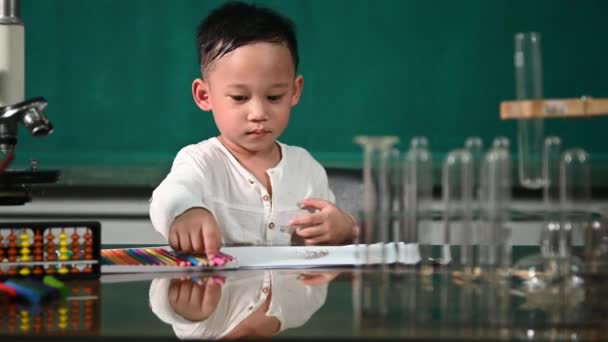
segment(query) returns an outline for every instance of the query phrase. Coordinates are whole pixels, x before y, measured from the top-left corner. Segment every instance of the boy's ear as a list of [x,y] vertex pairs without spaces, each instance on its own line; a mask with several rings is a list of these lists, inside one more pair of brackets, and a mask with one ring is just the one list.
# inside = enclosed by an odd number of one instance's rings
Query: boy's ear
[[209,93],[209,88],[207,82],[200,78],[198,78],[193,81],[192,86],[192,92],[194,100],[197,105],[201,110],[206,111],[211,111],[212,109]]
[[303,85],[304,80],[302,75],[299,75],[295,78],[294,83],[294,90],[295,90],[292,96],[291,102],[291,106],[294,106],[298,103],[302,93]]

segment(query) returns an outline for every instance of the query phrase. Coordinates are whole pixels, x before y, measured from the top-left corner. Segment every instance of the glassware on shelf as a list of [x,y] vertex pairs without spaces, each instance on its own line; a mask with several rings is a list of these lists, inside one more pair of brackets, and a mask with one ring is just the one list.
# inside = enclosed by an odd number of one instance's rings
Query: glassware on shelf
[[[391,158],[394,146],[399,143],[399,138],[395,136],[375,136],[363,135],[355,137],[354,142],[362,148],[363,156],[363,181],[364,185],[363,210],[360,214],[360,227],[361,231],[357,251],[357,257],[360,257],[361,264],[385,264],[387,257],[385,245],[389,240],[391,216]],[[379,249],[380,260],[372,260],[372,249]]]
[[496,270],[495,274],[502,274],[507,273],[511,264],[511,247],[509,243],[509,229],[505,226],[509,219],[511,196],[511,157],[509,152],[506,148],[494,147],[484,154],[482,166],[481,183],[480,244],[479,259],[478,263],[482,270]]
[[[441,264],[448,264],[452,262],[452,257],[451,246],[455,244],[460,245],[459,254],[455,264],[467,272],[472,270],[474,262],[473,257],[472,205],[473,191],[473,181],[472,177],[473,167],[473,159],[471,153],[465,149],[458,149],[449,152],[443,163],[442,178],[442,191],[444,207],[443,218],[443,233],[444,237],[442,249]],[[455,232],[455,228],[459,228],[459,234]]]
[[[517,100],[543,99],[541,36],[538,32],[527,32],[525,33],[517,33],[514,38],[515,51],[514,56],[515,80],[515,91]],[[543,184],[541,160],[542,156],[544,133],[544,119],[517,119],[517,126],[519,183],[525,188],[540,189]]]
[[412,261],[419,260],[422,266],[428,266],[432,261],[432,241],[431,237],[433,190],[433,170],[432,157],[429,147],[428,140],[424,137],[413,137],[410,142],[410,146],[403,161],[403,224],[402,241],[406,242],[403,258]]

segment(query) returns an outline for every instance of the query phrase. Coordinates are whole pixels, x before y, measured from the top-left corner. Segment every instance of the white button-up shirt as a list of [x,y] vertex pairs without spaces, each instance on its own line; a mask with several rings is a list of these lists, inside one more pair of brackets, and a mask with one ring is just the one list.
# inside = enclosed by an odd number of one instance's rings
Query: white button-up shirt
[[266,170],[272,187],[272,198],[264,187],[215,137],[196,144],[187,146],[180,150],[175,159],[168,175],[154,191],[150,203],[150,217],[154,228],[167,238],[171,224],[176,217],[188,209],[196,207],[205,208],[211,212],[219,225],[224,245],[239,244],[270,245],[290,245],[292,229],[287,225],[288,221],[307,212],[299,207],[299,203],[306,198],[319,198],[335,203],[335,197],[329,187],[326,171],[307,151],[302,148],[279,143],[282,158],[276,167]]

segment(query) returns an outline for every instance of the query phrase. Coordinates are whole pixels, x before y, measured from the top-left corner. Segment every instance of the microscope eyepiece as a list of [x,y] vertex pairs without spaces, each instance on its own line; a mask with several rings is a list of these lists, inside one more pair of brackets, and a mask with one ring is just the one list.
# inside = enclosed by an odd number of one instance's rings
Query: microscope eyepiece
[[34,136],[46,136],[52,133],[53,129],[53,126],[45,115],[35,107],[31,107],[23,115],[21,121],[23,124],[30,132]]
[[23,124],[33,136],[47,136],[53,132],[53,125],[43,112],[47,105],[47,101],[41,97],[31,99],[10,106],[0,107],[0,150],[4,152],[13,149],[17,141],[17,129],[19,123]]

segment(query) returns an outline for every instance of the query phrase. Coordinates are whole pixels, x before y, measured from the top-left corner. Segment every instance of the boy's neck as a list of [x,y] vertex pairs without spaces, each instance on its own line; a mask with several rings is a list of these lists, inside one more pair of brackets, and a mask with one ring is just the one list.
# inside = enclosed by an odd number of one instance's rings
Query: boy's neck
[[224,147],[242,164],[252,164],[262,166],[264,171],[277,166],[282,158],[282,152],[276,140],[270,149],[266,151],[251,151],[235,145],[225,139],[220,134],[217,138]]

